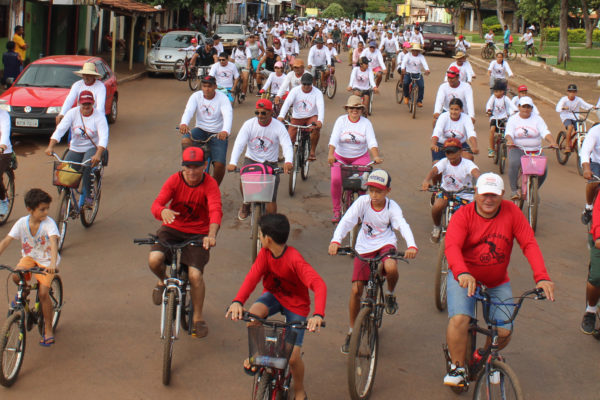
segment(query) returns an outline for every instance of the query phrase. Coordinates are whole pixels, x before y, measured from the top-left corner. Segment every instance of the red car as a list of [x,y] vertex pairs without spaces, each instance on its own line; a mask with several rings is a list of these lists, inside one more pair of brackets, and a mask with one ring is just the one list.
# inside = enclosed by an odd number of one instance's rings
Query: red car
[[0,105],[0,109],[8,111],[11,117],[11,132],[29,134],[52,134],[56,127],[55,118],[59,113],[73,83],[82,78],[72,72],[82,69],[84,63],[91,62],[95,64],[97,72],[103,76],[99,79],[106,85],[106,113],[109,123],[115,122],[117,115],[117,108],[118,94],[116,77],[104,60],[98,57],[82,56],[64,56],[51,56],[39,59],[28,65],[17,78],[12,86],[0,96],[0,101],[5,101]]

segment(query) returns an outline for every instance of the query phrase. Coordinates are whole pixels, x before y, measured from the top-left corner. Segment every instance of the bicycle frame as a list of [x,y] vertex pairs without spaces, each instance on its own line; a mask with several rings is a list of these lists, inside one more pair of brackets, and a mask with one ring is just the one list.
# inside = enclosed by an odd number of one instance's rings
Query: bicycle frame
[[172,262],[169,267],[169,272],[168,277],[164,280],[165,288],[162,295],[161,316],[161,339],[165,339],[165,320],[167,309],[167,297],[169,292],[173,290],[176,292],[176,313],[175,332],[174,339],[177,340],[179,336],[180,330],[181,312],[182,304],[181,299],[183,298],[182,294],[182,290],[186,290],[187,281],[180,279],[181,271],[179,267],[179,261],[182,249],[177,249],[172,256]]
[[[522,168],[522,179],[521,186],[522,196],[526,196],[527,192],[527,188],[529,185],[531,175],[532,176],[543,176],[545,169],[547,161],[546,157],[542,155],[543,146],[539,150],[535,151],[526,150],[524,147],[520,146],[512,145],[521,149],[525,154],[521,158],[523,164],[523,160],[527,160],[530,166],[534,166],[540,170],[534,172],[533,168],[528,171]],[[542,163],[544,167],[542,171],[541,164]]]

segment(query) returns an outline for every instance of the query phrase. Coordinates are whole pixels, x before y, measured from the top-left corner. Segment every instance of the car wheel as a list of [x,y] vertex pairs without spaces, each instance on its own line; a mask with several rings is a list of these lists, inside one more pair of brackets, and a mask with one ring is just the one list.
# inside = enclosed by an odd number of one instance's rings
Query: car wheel
[[116,122],[117,117],[118,113],[118,100],[116,96],[114,96],[112,101],[109,115],[107,117],[108,122],[112,124],[112,123]]

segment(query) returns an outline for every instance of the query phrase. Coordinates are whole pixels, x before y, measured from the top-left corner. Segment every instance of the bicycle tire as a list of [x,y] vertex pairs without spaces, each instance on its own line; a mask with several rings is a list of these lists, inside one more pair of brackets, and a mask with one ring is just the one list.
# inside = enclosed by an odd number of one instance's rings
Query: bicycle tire
[[310,162],[309,160],[311,148],[311,142],[310,137],[308,137],[302,140],[303,146],[303,148],[302,146],[303,151],[301,163],[302,164],[301,173],[302,180],[307,180],[309,175]]
[[298,145],[294,145],[294,157],[293,162],[292,169],[289,175],[289,179],[288,190],[289,196],[294,196],[297,180],[299,158]]
[[191,91],[193,91],[193,92],[197,90],[199,86],[199,82],[198,71],[196,67],[191,67],[189,72],[188,79],[188,85]]
[[182,307],[182,313],[180,319],[181,328],[189,334],[191,334],[192,322],[193,309],[193,305],[191,299],[191,293],[189,289],[189,283],[188,283],[185,290],[182,290],[182,297],[181,301]]
[[386,69],[385,82],[388,82],[390,77],[391,63],[386,60],[385,67],[386,65]]
[[52,323],[53,333],[54,333],[58,324],[60,317],[63,304],[64,304],[63,287],[62,281],[59,275],[55,275],[51,282],[50,293],[50,297],[52,302],[53,308],[53,319]]
[[66,237],[68,221],[71,205],[71,198],[69,189],[63,187],[59,195],[58,204],[59,205],[55,220],[59,230],[58,251],[62,250]]
[[487,59],[487,48],[489,47],[485,46],[483,46],[481,52],[481,56],[483,59]]
[[[371,315],[371,308],[365,307],[360,310],[355,322],[353,332],[350,339],[348,359],[348,386],[350,394],[352,400],[364,400],[369,398],[373,387],[376,372],[378,353],[378,332],[376,324]],[[357,378],[361,378],[364,374],[364,369],[357,366],[357,358],[366,358],[368,362],[367,382],[361,387],[357,389]],[[365,344],[368,351],[365,355],[360,354],[360,350],[361,344]]]
[[401,104],[403,100],[404,97],[402,84],[401,80],[398,80],[396,87],[396,100],[398,104]]
[[500,174],[503,174],[506,169],[507,151],[507,147],[505,142],[502,142],[500,146],[500,153],[498,165],[499,165],[499,170]]
[[327,83],[326,94],[329,99],[333,99],[336,93],[337,87],[337,82],[335,76],[330,76]]
[[495,153],[493,159],[494,164],[498,164],[499,163],[500,153],[501,140],[500,136],[498,132],[495,133],[494,146],[494,151]]
[[[508,399],[521,400],[524,398],[520,384],[516,374],[506,363],[498,360],[492,360],[491,371],[490,369],[491,374],[487,374],[485,370],[480,374],[476,382],[473,397],[474,400],[481,400]],[[500,373],[500,384],[492,384],[487,377],[496,372]]]
[[369,116],[372,115],[373,111],[373,97],[374,93],[372,91],[369,96],[368,110],[368,114]]
[[23,314],[19,312],[11,314],[4,324],[0,333],[0,385],[7,387],[12,386],[16,380],[23,361],[26,345],[26,331],[24,328]]
[[445,238],[442,238],[439,243],[438,255],[437,260],[436,266],[435,281],[435,302],[436,308],[440,311],[444,311],[447,307],[447,285],[448,265],[447,260],[445,256]]
[[413,90],[411,95],[412,111],[411,109],[412,114],[412,118],[415,119],[416,118],[417,100],[419,92],[419,90],[418,86],[413,86]]
[[508,56],[508,60],[513,61],[517,58],[517,54],[516,50],[512,47],[507,51]]
[[12,211],[14,205],[15,191],[15,178],[13,169],[8,169],[2,174],[1,178],[5,188],[6,192],[6,198],[8,201],[8,205],[7,214],[0,216],[0,226],[4,225],[8,220]]
[[93,204],[91,208],[82,207],[80,214],[80,219],[83,226],[87,228],[92,225],[98,213],[101,196],[101,188],[102,172],[98,171],[99,172],[94,178],[93,182],[91,182],[91,189],[94,194],[93,199]]
[[538,191],[538,176],[532,175],[529,180],[528,195],[527,194],[528,202],[528,220],[534,232],[536,231],[537,222],[538,218],[539,200]]
[[163,370],[162,379],[163,385],[168,386],[171,378],[171,367],[173,351],[174,333],[175,324],[174,320],[175,314],[175,290],[170,290],[167,296],[167,308],[165,316],[165,325],[163,349]]
[[177,80],[182,81],[186,80],[187,76],[185,65],[185,61],[180,59],[175,62],[174,67],[174,76]]
[[557,137],[557,141],[558,147],[556,150],[556,154],[557,160],[559,164],[564,165],[567,163],[571,153],[567,153],[564,151],[566,147],[566,132],[562,131],[560,131]]
[[253,400],[271,400],[271,395],[272,389],[270,384],[271,378],[271,374],[266,371],[266,368],[259,376],[255,381],[255,389],[253,395]]
[[253,207],[252,212],[252,221],[251,244],[252,248],[251,251],[252,263],[256,259],[258,252],[261,247],[261,243],[258,235],[259,229],[259,221],[262,215],[261,208],[261,204],[255,203],[251,206]]
[[[360,229],[360,224],[358,223],[350,230],[349,234],[349,238],[350,246],[355,249],[358,234]],[[348,202],[349,200],[348,209],[356,199],[357,195],[357,193],[353,192],[349,192],[349,197]]]

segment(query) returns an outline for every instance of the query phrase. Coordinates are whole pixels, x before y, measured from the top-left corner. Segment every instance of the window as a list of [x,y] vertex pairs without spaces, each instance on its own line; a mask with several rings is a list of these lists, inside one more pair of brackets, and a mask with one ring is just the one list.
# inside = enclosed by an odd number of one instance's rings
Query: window
[[95,64],[97,71],[101,76],[101,80],[104,81],[107,79],[108,79],[108,74],[102,62],[101,61],[97,61]]
[[15,84],[15,86],[47,87],[70,88],[74,82],[81,79],[73,73],[81,68],[77,66],[33,64],[32,63],[24,72]]

